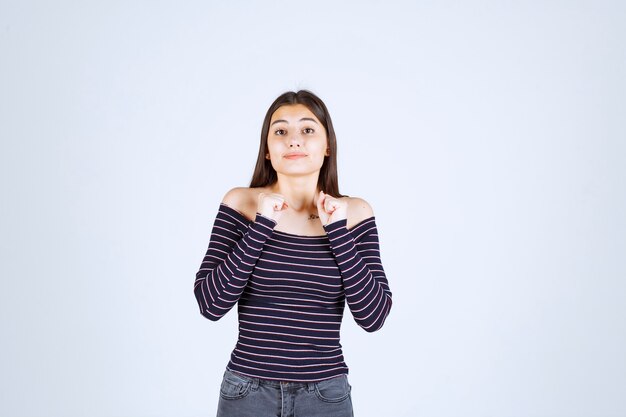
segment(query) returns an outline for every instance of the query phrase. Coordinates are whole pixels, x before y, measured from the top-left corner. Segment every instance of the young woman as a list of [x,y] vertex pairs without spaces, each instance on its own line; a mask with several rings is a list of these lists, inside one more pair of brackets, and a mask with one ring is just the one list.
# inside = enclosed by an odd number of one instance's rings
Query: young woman
[[353,416],[350,388],[340,342],[340,326],[346,301],[357,324],[370,333],[382,327],[392,305],[392,294],[381,262],[376,224],[371,207],[364,199],[340,195],[338,186],[335,132],[325,104],[310,91],[282,93],[271,105],[264,119],[257,163],[250,186],[233,188],[225,194],[214,223],[207,252],[196,275],[194,292],[202,315],[212,321],[219,320],[238,302],[239,336],[223,375],[217,417],[316,416]]

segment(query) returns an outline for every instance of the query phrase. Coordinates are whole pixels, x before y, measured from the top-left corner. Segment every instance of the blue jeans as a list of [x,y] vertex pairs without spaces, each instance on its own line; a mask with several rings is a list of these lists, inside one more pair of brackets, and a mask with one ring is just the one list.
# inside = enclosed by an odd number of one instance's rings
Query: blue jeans
[[226,370],[224,374],[221,386],[217,413],[217,417],[353,417],[351,394],[351,387],[346,374],[318,382],[286,382],[261,379],[246,376]]

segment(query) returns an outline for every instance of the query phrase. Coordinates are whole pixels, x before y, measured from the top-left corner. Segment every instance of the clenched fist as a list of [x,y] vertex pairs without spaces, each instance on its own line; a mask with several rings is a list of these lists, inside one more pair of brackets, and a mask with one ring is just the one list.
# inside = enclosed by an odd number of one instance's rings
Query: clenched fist
[[261,192],[258,197],[258,203],[257,212],[264,216],[277,221],[281,216],[283,211],[287,209],[288,206],[283,195],[276,193],[265,193]]
[[347,209],[348,205],[346,200],[340,200],[324,193],[323,191],[320,191],[317,202],[318,214],[323,225],[325,225],[347,218]]

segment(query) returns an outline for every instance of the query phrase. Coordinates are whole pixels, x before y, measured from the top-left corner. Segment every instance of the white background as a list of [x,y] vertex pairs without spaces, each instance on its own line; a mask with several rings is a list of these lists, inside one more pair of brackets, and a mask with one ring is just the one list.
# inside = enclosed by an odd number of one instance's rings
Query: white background
[[214,416],[221,378],[237,335],[235,310],[215,324],[199,315],[192,284],[205,252],[220,200],[231,187],[248,186],[256,159],[262,119],[271,102],[286,90],[310,89],[326,102],[337,130],[340,192],[366,199],[374,209],[380,234],[381,254],[395,302],[385,327],[372,335],[360,330],[346,309],[342,335],[356,416],[626,416],[626,105],[626,5],[618,1],[441,2],[326,1],[306,2],[0,1],[1,336],[0,416],[114,417]]

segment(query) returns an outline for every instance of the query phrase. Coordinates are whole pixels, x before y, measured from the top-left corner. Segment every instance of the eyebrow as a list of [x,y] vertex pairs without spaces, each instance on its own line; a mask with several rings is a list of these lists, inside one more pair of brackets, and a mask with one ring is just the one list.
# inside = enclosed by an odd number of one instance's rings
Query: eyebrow
[[[311,121],[317,124],[318,124],[314,119],[306,117],[302,118],[301,117],[300,121]],[[287,121],[282,119],[279,119],[272,122],[270,126],[271,126],[277,123],[281,122],[288,123]]]

